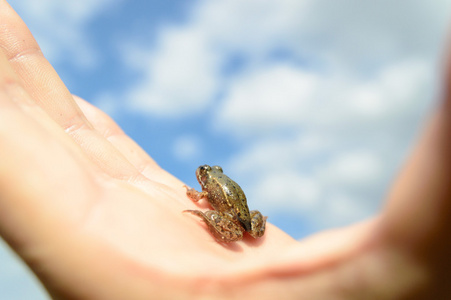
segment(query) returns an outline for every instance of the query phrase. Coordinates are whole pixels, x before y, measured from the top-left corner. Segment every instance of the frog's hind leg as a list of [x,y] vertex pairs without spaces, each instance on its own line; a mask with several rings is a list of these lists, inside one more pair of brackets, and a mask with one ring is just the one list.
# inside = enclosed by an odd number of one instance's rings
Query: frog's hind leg
[[266,221],[267,217],[262,215],[258,210],[254,210],[250,212],[251,218],[251,230],[249,233],[252,237],[257,238],[262,237],[265,231]]
[[213,235],[217,241],[222,242],[231,242],[241,240],[243,237],[243,233],[244,229],[238,224],[237,224],[231,220],[229,215],[219,212],[213,210],[207,211],[205,213],[198,210],[186,210],[182,212],[188,212],[197,216],[201,218],[207,225],[209,230]]

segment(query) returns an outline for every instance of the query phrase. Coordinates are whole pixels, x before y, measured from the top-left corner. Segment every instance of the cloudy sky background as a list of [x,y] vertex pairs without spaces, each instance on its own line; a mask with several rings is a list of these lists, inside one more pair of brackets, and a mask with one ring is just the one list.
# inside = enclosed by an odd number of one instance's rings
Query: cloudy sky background
[[[252,209],[259,209],[272,222],[298,239],[322,229],[350,224],[378,212],[390,184],[405,158],[419,130],[436,103],[437,87],[448,24],[451,19],[451,0],[384,0],[376,1],[342,0],[333,1],[317,0],[167,0],[163,1],[129,0],[42,0],[38,1],[10,0],[11,4],[26,22],[42,47],[43,51],[72,92],[90,101],[110,114],[158,163],[191,186],[198,188],[193,171],[201,164],[218,164],[244,188]],[[5,246],[0,246],[0,297],[7,299],[47,299],[38,284]]]

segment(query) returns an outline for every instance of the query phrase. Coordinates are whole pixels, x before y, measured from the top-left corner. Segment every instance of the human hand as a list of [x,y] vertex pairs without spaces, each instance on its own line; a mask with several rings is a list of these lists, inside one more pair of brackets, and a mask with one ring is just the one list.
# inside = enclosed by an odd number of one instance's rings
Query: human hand
[[[278,298],[309,299],[394,299],[405,295],[422,297],[417,288],[431,296],[433,291],[446,296],[446,279],[449,274],[446,264],[436,265],[436,261],[446,262],[451,247],[442,241],[449,241],[449,201],[451,194],[447,183],[451,170],[449,159],[449,110],[438,114],[410,163],[394,187],[385,210],[376,218],[348,228],[326,232],[299,243],[269,223],[264,237],[256,240],[248,236],[243,241],[225,245],[216,242],[198,219],[182,214],[182,210],[198,208],[186,197],[184,184],[163,170],[106,115],[88,103],[71,95],[49,63],[45,59],[25,25],[4,0],[0,0],[0,157],[0,234],[30,267],[54,298],[99,299],[221,298],[244,298],[273,299],[276,294]],[[436,285],[431,285],[428,280],[435,280]]]

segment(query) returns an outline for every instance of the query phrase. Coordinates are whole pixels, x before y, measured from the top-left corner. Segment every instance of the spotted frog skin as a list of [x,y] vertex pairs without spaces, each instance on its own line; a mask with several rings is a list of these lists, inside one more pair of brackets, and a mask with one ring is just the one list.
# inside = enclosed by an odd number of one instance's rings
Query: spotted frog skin
[[210,231],[218,242],[231,242],[241,240],[245,231],[255,238],[259,238],[265,233],[266,218],[258,210],[249,211],[246,198],[244,193],[239,185],[223,173],[222,167],[216,166],[204,165],[197,168],[196,173],[196,177],[202,188],[202,192],[198,192],[192,188],[188,188],[186,193],[189,198],[195,202],[201,199],[206,199],[214,209],[204,212],[197,210],[186,210],[184,211],[195,215],[201,218],[207,225]]

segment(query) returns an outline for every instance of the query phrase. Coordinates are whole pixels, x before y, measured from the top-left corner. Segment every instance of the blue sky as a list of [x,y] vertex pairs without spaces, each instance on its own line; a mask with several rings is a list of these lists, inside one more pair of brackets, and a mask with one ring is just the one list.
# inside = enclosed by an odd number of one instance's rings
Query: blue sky
[[[447,25],[450,19],[451,0],[392,0],[371,1],[349,0],[220,0],[216,1],[172,0],[159,1],[91,0],[64,1],[56,0],[9,0],[11,4],[27,23],[48,58],[71,91],[103,109],[163,167],[191,186],[199,188],[193,173],[200,164],[220,164],[227,174],[238,182],[246,192],[251,209],[259,209],[270,221],[298,239],[322,229],[350,224],[375,214],[382,204],[388,188],[428,114],[436,102],[437,84]],[[47,299],[30,275],[3,246],[0,250],[0,294],[8,299]]]

